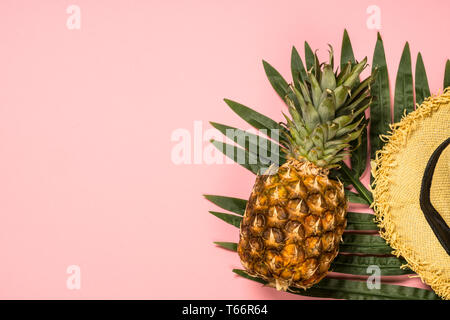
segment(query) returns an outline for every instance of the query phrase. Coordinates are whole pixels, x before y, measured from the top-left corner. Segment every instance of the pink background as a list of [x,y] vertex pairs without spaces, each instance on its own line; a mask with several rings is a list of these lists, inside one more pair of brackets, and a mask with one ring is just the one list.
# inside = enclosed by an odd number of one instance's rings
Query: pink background
[[[230,269],[241,267],[237,255],[214,247],[212,241],[238,241],[238,231],[207,213],[218,208],[202,198],[203,192],[247,198],[253,183],[253,176],[239,165],[175,165],[171,158],[173,130],[184,128],[193,133],[194,120],[203,121],[204,129],[210,128],[209,120],[249,128],[222,101],[223,96],[234,99],[281,121],[282,103],[266,79],[261,63],[263,57],[289,79],[290,50],[293,44],[303,53],[303,41],[307,40],[325,58],[329,42],[339,51],[343,29],[348,28],[357,58],[372,57],[377,31],[366,28],[367,6],[374,4],[381,8],[381,32],[385,42],[392,86],[405,39],[410,41],[413,63],[420,47],[427,68],[431,90],[436,93],[442,86],[444,64],[450,48],[448,40],[450,2],[444,1],[212,1],[124,1],[101,0],[2,1],[0,8],[0,298],[175,298],[213,299],[296,298],[236,277]],[[66,9],[71,3],[81,7],[81,30],[68,30]],[[68,290],[66,268],[72,264],[81,266],[81,290]],[[421,283],[416,279],[401,282],[417,286]]]

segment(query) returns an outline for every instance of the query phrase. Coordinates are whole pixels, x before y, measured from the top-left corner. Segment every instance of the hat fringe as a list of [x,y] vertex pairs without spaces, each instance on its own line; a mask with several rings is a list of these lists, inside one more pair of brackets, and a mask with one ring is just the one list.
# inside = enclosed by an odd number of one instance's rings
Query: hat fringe
[[376,216],[375,220],[380,228],[380,234],[394,250],[392,254],[398,257],[401,256],[408,262],[401,268],[409,268],[418,274],[422,281],[426,283],[441,297],[445,299],[450,299],[450,283],[442,279],[442,271],[435,268],[428,262],[421,260],[413,249],[405,246],[401,240],[396,230],[390,211],[389,197],[388,192],[391,179],[391,170],[398,165],[394,156],[399,150],[405,146],[409,136],[417,127],[421,120],[436,111],[441,105],[450,104],[450,87],[447,87],[442,95],[434,95],[426,99],[421,105],[417,105],[416,111],[409,113],[408,115],[404,114],[400,122],[390,125],[390,130],[387,134],[379,136],[383,141],[387,142],[382,149],[377,151],[375,155],[375,159],[371,161],[371,172],[374,178],[372,185],[372,191],[375,201],[371,204]]

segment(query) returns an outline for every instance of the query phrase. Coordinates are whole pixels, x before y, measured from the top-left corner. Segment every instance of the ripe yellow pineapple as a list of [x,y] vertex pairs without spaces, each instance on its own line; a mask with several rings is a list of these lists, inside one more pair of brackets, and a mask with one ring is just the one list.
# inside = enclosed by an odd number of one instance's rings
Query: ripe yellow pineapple
[[287,161],[278,169],[272,167],[262,175],[258,175],[240,226],[240,236],[238,251],[242,264],[248,273],[265,279],[273,286],[280,290],[285,290],[290,286],[306,289],[318,282],[327,274],[331,263],[338,253],[339,246],[346,224],[347,202],[342,183],[329,177],[329,171],[334,168],[351,152],[349,142],[359,138],[365,125],[362,114],[371,102],[369,87],[375,76],[375,73],[360,83],[359,76],[366,66],[367,58],[356,64],[349,63],[338,73],[333,71],[333,52],[331,49],[329,63],[319,64],[317,57],[313,67],[300,82],[290,86],[286,99],[291,117],[286,117],[286,138],[289,142],[286,147]]

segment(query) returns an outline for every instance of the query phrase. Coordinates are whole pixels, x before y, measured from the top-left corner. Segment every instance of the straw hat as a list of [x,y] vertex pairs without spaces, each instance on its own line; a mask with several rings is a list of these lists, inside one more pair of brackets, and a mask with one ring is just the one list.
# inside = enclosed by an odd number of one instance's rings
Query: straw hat
[[376,158],[372,163],[374,208],[382,237],[394,248],[394,254],[405,258],[409,267],[442,298],[450,300],[450,145],[450,88],[446,88],[443,94],[426,99],[416,110],[403,117],[401,121],[391,126],[392,132],[382,137],[387,142],[383,148],[377,152]]

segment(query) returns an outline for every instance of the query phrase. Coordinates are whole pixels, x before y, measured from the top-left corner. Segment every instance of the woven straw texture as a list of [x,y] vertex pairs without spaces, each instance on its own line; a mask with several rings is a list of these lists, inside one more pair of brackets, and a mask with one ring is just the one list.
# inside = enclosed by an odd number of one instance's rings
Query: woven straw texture
[[[391,126],[392,132],[388,135],[383,137],[387,142],[382,150],[378,151],[372,166],[374,178],[374,208],[382,235],[394,249],[394,254],[406,258],[407,266],[413,270],[440,296],[445,299],[450,299],[450,256],[446,253],[428,224],[420,208],[419,199],[422,178],[427,163],[434,150],[446,139],[450,136],[450,87],[443,94],[429,98],[415,111],[406,116],[398,123]],[[450,146],[444,150],[439,159],[433,178],[431,190],[431,202],[449,226],[450,223]]]

